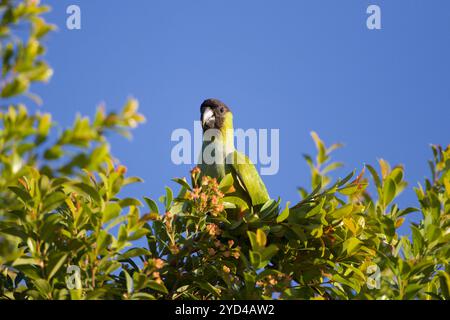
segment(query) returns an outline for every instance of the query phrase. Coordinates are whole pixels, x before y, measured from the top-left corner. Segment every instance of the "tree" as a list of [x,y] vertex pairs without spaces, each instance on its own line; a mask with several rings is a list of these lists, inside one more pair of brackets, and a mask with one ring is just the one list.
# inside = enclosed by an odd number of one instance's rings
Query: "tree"
[[[299,188],[301,200],[292,207],[277,200],[269,200],[260,210],[250,209],[241,219],[229,214],[242,199],[229,196],[232,176],[217,181],[209,177],[199,178],[199,168],[194,168],[187,179],[174,179],[180,186],[176,196],[169,187],[158,202],[144,197],[145,207],[139,199],[119,197],[120,190],[128,184],[141,182],[138,177],[128,177],[124,166],[111,155],[106,134],[111,131],[128,136],[130,130],[146,119],[138,112],[138,102],[130,99],[119,113],[107,112],[100,106],[93,120],[77,116],[73,125],[59,134],[53,132],[54,123],[50,114],[30,111],[21,102],[25,96],[40,101],[29,90],[31,84],[48,80],[53,72],[43,59],[45,47],[41,39],[54,28],[41,17],[49,9],[35,1],[2,0],[0,29],[2,65],[0,124],[0,298],[5,299],[251,299],[448,299],[450,295],[449,254],[450,172],[450,147],[432,146],[431,177],[415,189],[421,208],[401,208],[393,201],[407,187],[402,166],[391,167],[384,159],[379,161],[380,171],[369,165],[357,175],[353,172],[343,179],[334,181],[330,173],[342,164],[331,161],[331,153],[341,145],[326,146],[316,133],[311,134],[318,150],[316,157],[304,156],[311,170],[311,189]],[[400,236],[397,231],[408,215],[418,210],[422,217],[419,223],[411,223],[411,236]],[[369,185],[373,186],[375,197],[366,190]],[[15,31],[20,26],[20,36]]]

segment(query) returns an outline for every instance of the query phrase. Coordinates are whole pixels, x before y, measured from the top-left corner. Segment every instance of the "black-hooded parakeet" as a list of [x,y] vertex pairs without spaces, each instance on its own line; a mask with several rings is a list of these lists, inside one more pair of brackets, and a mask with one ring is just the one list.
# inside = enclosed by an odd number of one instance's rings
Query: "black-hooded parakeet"
[[[222,102],[216,99],[206,99],[201,106],[201,121],[203,133],[202,157],[199,165],[202,175],[207,175],[220,180],[230,173],[233,178],[234,195],[243,199],[252,206],[259,206],[267,202],[270,198],[266,187],[254,165],[247,156],[235,149],[234,140],[233,115],[229,107]],[[214,159],[205,159],[205,156],[212,155]]]

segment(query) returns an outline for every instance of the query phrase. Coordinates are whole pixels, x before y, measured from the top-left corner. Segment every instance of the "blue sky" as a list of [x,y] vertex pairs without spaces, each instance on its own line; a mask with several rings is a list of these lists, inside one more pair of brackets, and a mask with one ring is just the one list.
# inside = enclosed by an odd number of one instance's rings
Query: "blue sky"
[[[145,184],[128,187],[126,194],[156,198],[163,194],[165,185],[173,186],[170,178],[186,176],[191,166],[177,166],[172,163],[170,153],[174,143],[170,139],[172,131],[177,128],[193,129],[193,122],[199,118],[199,107],[204,98],[219,97],[233,109],[235,128],[280,128],[280,169],[277,175],[263,177],[271,195],[293,203],[298,199],[297,186],[309,186],[309,171],[301,156],[315,151],[308,132],[315,130],[327,143],[342,142],[347,146],[335,154],[335,159],[346,163],[346,167],[338,173],[342,176],[354,169],[360,170],[364,163],[376,164],[377,159],[382,157],[392,164],[403,163],[411,187],[428,175],[427,161],[431,156],[429,143],[449,144],[450,134],[450,2],[445,0],[349,1],[322,0],[247,1],[229,0],[160,0],[106,1],[42,0],[54,8],[46,19],[58,25],[59,30],[48,37],[49,50],[46,58],[56,71],[50,85],[39,85],[33,89],[44,99],[43,110],[52,112],[55,119],[65,125],[72,123],[75,114],[93,115],[98,104],[104,101],[109,109],[120,108],[129,96],[137,97],[148,122],[134,131],[134,138],[131,142],[119,137],[112,137],[112,151],[129,169],[129,174],[144,177]],[[382,30],[367,30],[366,25],[366,8],[371,4],[380,5],[382,12]],[[82,30],[66,29],[66,7],[74,3],[81,7]],[[411,188],[399,198],[402,205],[418,205]]]

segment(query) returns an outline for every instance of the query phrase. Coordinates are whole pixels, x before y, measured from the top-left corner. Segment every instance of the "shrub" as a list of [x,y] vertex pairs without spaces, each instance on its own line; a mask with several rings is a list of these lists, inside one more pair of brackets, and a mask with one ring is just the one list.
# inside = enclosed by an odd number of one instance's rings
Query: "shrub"
[[[380,171],[369,165],[356,176],[354,172],[335,182],[330,173],[342,165],[329,158],[339,144],[327,147],[317,134],[312,134],[317,150],[317,157],[304,156],[311,170],[311,190],[300,188],[301,201],[292,206],[273,199],[257,210],[253,208],[240,217],[232,209],[243,200],[229,196],[233,178],[227,175],[221,182],[208,177],[200,178],[199,168],[194,168],[187,179],[174,179],[180,186],[176,196],[169,187],[158,203],[150,198],[138,199],[120,197],[120,191],[128,184],[141,182],[138,177],[128,177],[125,167],[111,155],[106,133],[112,131],[125,135],[145,118],[138,112],[138,102],[130,99],[118,114],[99,108],[93,120],[77,116],[73,125],[58,134],[53,132],[56,125],[49,113],[31,112],[19,101],[25,96],[40,100],[28,92],[31,83],[49,80],[52,71],[42,58],[45,51],[42,38],[54,28],[41,17],[49,9],[35,1],[16,2],[5,0],[0,2],[1,19],[0,26],[2,65],[2,107],[0,114],[0,295],[3,299],[348,299],[448,299],[450,294],[449,254],[450,170],[450,147],[432,146],[431,177],[415,189],[421,208],[401,208],[393,201],[407,187],[402,166],[391,167],[384,159],[379,161]],[[410,224],[411,235],[401,237],[397,231],[410,213],[421,212],[420,222]],[[19,25],[29,31],[20,38],[11,32]],[[370,183],[377,195],[373,196],[366,189]]]

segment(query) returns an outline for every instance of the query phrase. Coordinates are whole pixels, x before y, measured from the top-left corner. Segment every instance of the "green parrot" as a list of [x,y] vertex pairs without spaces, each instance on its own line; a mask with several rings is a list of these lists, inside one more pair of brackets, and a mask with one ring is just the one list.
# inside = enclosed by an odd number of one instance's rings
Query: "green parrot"
[[[265,185],[253,164],[248,157],[235,149],[234,142],[233,115],[229,107],[222,102],[216,99],[207,99],[202,104],[200,109],[203,134],[202,155],[200,159],[199,167],[202,175],[207,175],[216,179],[220,182],[227,174],[231,173],[234,182],[233,186],[235,191],[229,196],[237,196],[244,200],[250,205],[254,207],[260,206],[267,202],[270,198]],[[212,155],[208,160],[205,156]]]

